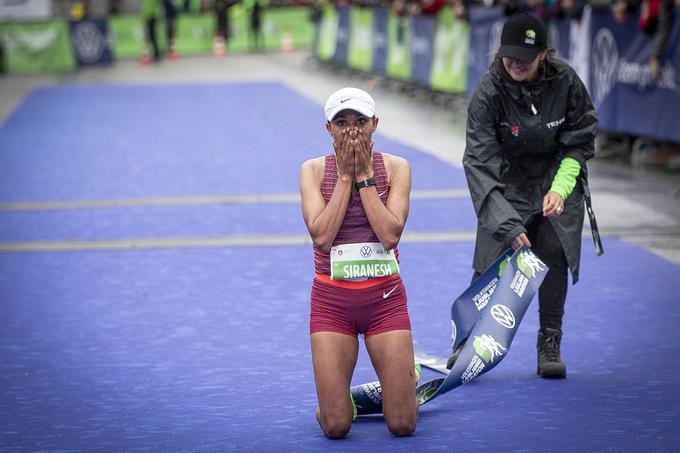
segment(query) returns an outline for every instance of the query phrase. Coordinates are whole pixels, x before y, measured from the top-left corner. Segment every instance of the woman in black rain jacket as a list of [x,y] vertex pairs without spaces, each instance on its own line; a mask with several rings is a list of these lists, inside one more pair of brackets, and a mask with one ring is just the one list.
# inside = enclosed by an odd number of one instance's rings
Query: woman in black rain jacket
[[538,19],[525,13],[509,17],[503,28],[500,48],[489,70],[482,76],[469,103],[465,153],[463,163],[478,222],[477,237],[473,265],[476,278],[509,247],[529,246],[550,269],[539,291],[538,374],[543,377],[566,378],[566,367],[560,358],[560,344],[569,268],[574,284],[578,279],[581,239],[584,216],[584,191],[587,160],[593,156],[597,116],[585,87],[575,72],[568,64],[552,57],[553,50],[547,48],[544,24]]

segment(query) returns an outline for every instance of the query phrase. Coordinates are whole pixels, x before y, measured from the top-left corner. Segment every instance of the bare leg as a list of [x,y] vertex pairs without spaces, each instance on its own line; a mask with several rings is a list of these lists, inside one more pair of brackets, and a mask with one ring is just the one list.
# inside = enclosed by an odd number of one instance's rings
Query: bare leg
[[383,413],[389,429],[395,436],[409,436],[415,431],[418,412],[418,407],[416,399],[413,346],[411,332],[407,330],[398,330],[374,335],[366,338],[366,346],[379,379],[382,389],[382,395]]
[[327,437],[333,439],[342,438],[350,431],[353,415],[353,410],[349,394],[351,378],[356,364],[358,352],[358,341],[356,337],[333,332],[318,332],[311,335],[311,343],[313,364],[319,409],[316,415],[320,426]]

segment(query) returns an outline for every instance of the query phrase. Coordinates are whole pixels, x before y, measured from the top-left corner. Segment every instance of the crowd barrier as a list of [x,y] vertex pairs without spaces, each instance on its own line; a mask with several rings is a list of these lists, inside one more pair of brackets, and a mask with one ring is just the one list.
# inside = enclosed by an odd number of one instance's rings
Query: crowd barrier
[[[122,15],[99,19],[88,19],[77,21],[58,20],[34,22],[12,22],[0,23],[0,35],[5,51],[5,67],[8,73],[45,73],[70,71],[82,66],[107,63],[117,58],[136,58],[141,55],[144,43],[144,25],[141,17],[136,15]],[[288,48],[311,48],[314,30],[306,7],[278,7],[264,10],[261,31],[265,50],[280,50],[284,41]],[[177,17],[175,45],[180,55],[192,55],[207,54],[211,52],[217,22],[213,13],[188,13]],[[230,8],[230,23],[232,35],[228,42],[228,52],[241,53],[249,50],[249,15],[246,9],[238,5]],[[160,47],[165,48],[165,24],[162,20],[157,23],[157,35]]]
[[[500,41],[500,34],[505,17],[501,8],[471,8],[468,22],[455,18],[450,7],[443,8],[437,16],[412,16],[400,17],[383,7],[328,7],[324,10],[314,48],[316,58],[353,69],[382,75],[437,91],[470,95],[482,74],[487,70]],[[550,43],[557,50],[557,56],[570,62],[584,81],[598,111],[601,130],[621,133],[680,143],[680,15],[676,15],[662,59],[662,71],[658,81],[651,77],[648,63],[651,52],[651,38],[641,33],[638,27],[638,17],[632,15],[623,23],[616,22],[609,11],[594,11],[587,7],[580,23],[564,19],[551,22],[548,29]]]

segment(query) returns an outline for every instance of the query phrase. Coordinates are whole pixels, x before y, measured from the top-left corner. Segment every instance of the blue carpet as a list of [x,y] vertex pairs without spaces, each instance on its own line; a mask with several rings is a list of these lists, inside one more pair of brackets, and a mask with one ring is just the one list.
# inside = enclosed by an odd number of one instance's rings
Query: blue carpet
[[[0,211],[0,241],[71,240],[102,240],[156,237],[197,237],[235,235],[264,235],[307,234],[299,203],[268,203],[256,204],[109,208],[36,211]],[[469,198],[435,200],[417,199],[412,201],[406,232],[445,231],[472,231],[475,227],[474,211]]]
[[[39,89],[31,93],[0,130],[0,199],[6,202],[13,201],[131,198],[136,197],[207,195],[297,192],[299,167],[304,160],[332,152],[321,107],[276,84],[231,84],[219,85],[119,86],[73,86]],[[397,153],[409,159],[413,167],[415,189],[432,189],[453,186],[466,187],[462,174],[453,171],[434,158],[377,135],[376,150]]]
[[[422,407],[416,436],[400,440],[390,436],[380,416],[355,422],[346,441],[326,441],[314,420],[315,396],[308,335],[309,295],[313,266],[310,247],[267,247],[0,254],[0,451],[349,451],[444,450],[467,451],[675,451],[680,440],[680,366],[673,357],[680,343],[679,322],[680,268],[625,242],[606,237],[606,255],[595,259],[590,241],[585,239],[581,282],[569,289],[563,356],[568,365],[568,380],[546,382],[535,375],[536,302],[530,307],[506,360],[490,373]],[[45,88],[31,94],[0,131],[0,201],[20,201],[295,192],[300,162],[329,150],[317,106],[276,84],[143,86]],[[294,204],[97,209],[35,212],[5,212],[0,215],[0,241],[60,240],[223,235],[304,234],[298,205]],[[448,354],[450,303],[466,287],[471,275],[472,242],[401,244],[400,249],[414,335],[426,352]],[[410,231],[472,230],[475,218],[468,200],[414,200],[409,221]],[[414,188],[464,188],[462,172],[418,151],[382,139],[396,153],[409,157],[415,174]],[[363,349],[354,378],[355,385],[376,378]],[[436,374],[425,370],[424,380]],[[427,256],[439,257],[434,265]]]

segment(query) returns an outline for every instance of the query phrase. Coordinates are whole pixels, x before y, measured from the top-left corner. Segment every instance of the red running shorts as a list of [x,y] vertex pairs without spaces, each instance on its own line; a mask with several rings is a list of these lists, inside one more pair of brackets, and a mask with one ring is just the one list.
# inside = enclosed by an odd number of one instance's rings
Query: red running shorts
[[363,333],[365,337],[394,330],[410,330],[411,326],[407,308],[407,296],[402,280],[398,275],[358,282],[332,281],[328,275],[316,274],[311,291],[310,334],[318,332],[335,332],[353,336]]

